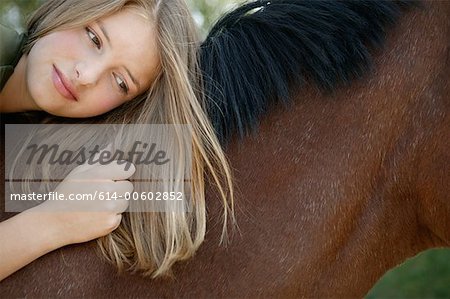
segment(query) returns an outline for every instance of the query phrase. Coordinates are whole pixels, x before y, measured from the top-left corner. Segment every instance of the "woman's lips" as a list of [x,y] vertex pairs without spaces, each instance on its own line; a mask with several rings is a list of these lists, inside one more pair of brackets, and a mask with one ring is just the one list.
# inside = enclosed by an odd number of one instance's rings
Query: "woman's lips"
[[55,65],[53,65],[52,80],[54,85],[56,89],[61,95],[67,99],[74,101],[77,101],[77,99],[70,84],[65,78],[63,74],[57,69]]

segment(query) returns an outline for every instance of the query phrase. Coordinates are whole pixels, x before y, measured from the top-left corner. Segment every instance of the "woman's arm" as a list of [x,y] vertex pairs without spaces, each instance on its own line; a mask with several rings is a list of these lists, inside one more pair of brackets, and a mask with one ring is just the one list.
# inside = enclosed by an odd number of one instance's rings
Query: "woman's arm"
[[41,256],[64,245],[63,241],[58,239],[58,234],[55,229],[55,224],[50,221],[39,213],[27,212],[23,212],[5,221],[0,223],[0,234],[1,238],[0,247],[0,280],[2,280],[19,269]]
[[128,202],[123,197],[124,193],[133,191],[133,184],[125,179],[129,177],[135,172],[134,164],[129,170],[125,171],[122,166],[115,163],[107,165],[85,165],[75,168],[57,188],[57,192],[65,195],[78,193],[91,194],[98,192],[115,192],[123,198],[112,201],[91,200],[86,202],[78,201],[47,201],[37,206],[0,223],[0,281],[44,254],[69,244],[85,242],[108,234],[118,227],[121,221],[122,213],[128,208]]

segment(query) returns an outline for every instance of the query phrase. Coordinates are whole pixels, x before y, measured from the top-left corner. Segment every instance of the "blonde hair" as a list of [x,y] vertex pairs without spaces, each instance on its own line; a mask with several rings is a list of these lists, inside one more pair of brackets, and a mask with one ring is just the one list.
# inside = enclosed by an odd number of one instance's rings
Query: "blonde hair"
[[[190,124],[192,128],[192,168],[190,184],[184,187],[190,190],[190,202],[191,212],[178,213],[174,212],[157,213],[151,212],[125,213],[120,227],[109,235],[98,240],[99,247],[104,256],[121,271],[128,270],[154,276],[169,274],[171,267],[175,262],[192,257],[205,238],[206,226],[205,185],[205,175],[216,186],[223,204],[223,226],[221,242],[227,239],[227,220],[234,222],[232,178],[229,165],[211,124],[204,110],[201,89],[201,77],[197,59],[197,53],[199,42],[196,29],[189,11],[183,0],[50,0],[42,5],[32,16],[28,23],[29,39],[23,51],[28,52],[39,38],[54,31],[82,26],[128,7],[138,8],[156,26],[161,66],[158,76],[147,93],[102,116],[89,120],[90,123],[149,124]],[[134,136],[128,136],[122,141],[121,148],[127,148],[129,140],[147,140],[149,136],[142,136],[137,130]],[[150,168],[137,165],[136,177],[151,177]],[[166,178],[170,180],[182,181],[186,171],[182,169]]]

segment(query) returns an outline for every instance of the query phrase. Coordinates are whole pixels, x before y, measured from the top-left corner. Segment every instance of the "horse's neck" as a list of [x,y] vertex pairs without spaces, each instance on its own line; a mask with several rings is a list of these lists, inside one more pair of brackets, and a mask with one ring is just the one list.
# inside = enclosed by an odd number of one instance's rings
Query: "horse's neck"
[[[342,282],[342,272],[348,273],[348,282],[361,281],[361,289],[372,284],[388,269],[424,249],[443,244],[450,239],[448,193],[448,145],[445,136],[449,136],[448,103],[444,97],[449,94],[448,73],[449,3],[439,2],[426,2],[425,11],[417,10],[406,15],[399,26],[389,34],[386,47],[376,55],[373,73],[328,96],[321,96],[313,89],[304,88],[297,93],[295,104],[288,108],[278,107],[265,115],[255,136],[231,143],[227,151],[236,175],[238,216],[243,237],[253,244],[258,242],[258,232],[266,231],[279,242],[291,248],[300,261],[296,265],[307,269],[315,265],[334,265],[328,271],[330,284],[334,280]],[[420,187],[428,174],[433,189]],[[307,277],[298,277],[298,281],[312,281]],[[293,233],[291,238],[282,234],[289,231]],[[363,273],[360,278],[349,273]],[[305,294],[312,287],[304,285]]]

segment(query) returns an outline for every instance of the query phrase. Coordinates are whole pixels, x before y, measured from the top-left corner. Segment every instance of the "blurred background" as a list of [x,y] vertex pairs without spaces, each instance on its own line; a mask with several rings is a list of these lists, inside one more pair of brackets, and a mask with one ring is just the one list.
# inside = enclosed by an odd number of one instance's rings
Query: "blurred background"
[[[383,298],[450,298],[450,249],[432,249],[424,252],[393,269],[384,275],[367,295],[366,299]],[[219,0],[188,0],[193,16],[204,37],[211,26],[218,17],[225,12],[231,9],[243,1]],[[0,22],[14,28],[18,31],[23,31],[26,17],[41,3],[46,0],[0,0]]]
[[[232,8],[243,1],[219,0],[186,0],[191,9],[192,14],[196,22],[204,36],[211,24],[224,12]],[[23,31],[26,17],[41,3],[45,2],[45,0],[0,0],[0,19],[3,24],[8,25],[19,31]]]

